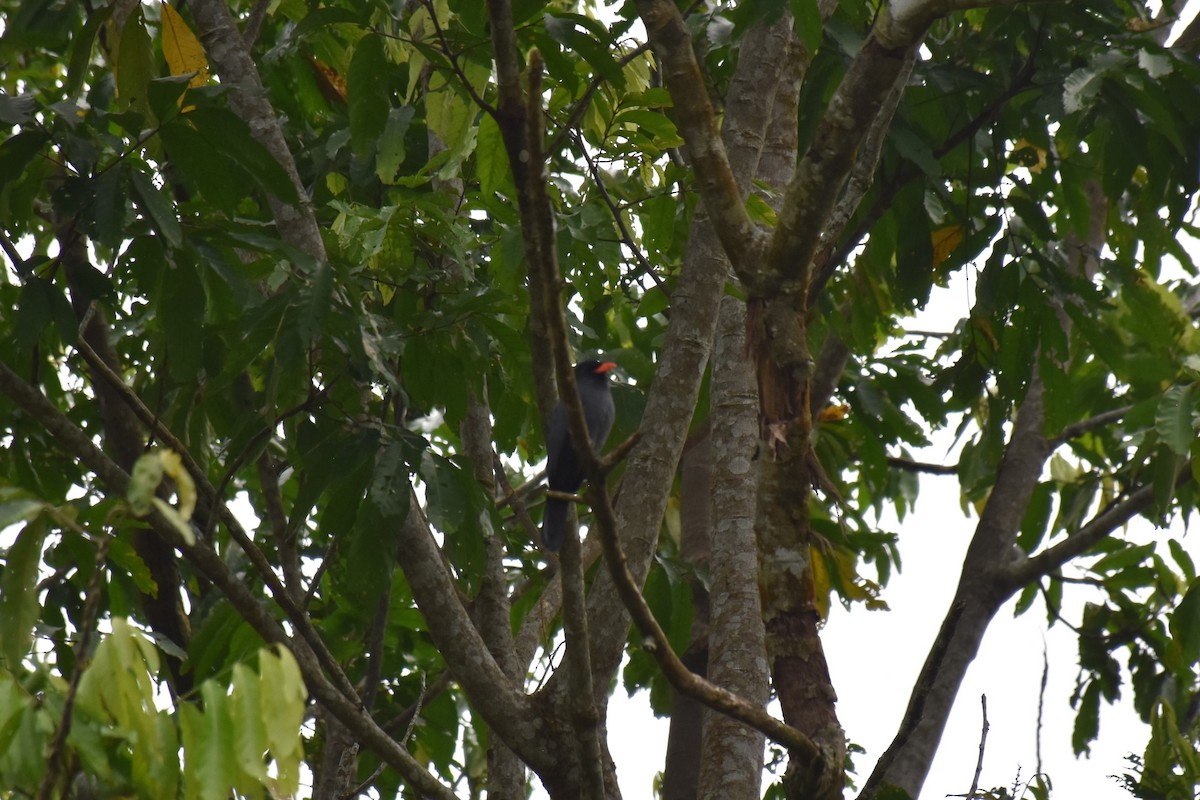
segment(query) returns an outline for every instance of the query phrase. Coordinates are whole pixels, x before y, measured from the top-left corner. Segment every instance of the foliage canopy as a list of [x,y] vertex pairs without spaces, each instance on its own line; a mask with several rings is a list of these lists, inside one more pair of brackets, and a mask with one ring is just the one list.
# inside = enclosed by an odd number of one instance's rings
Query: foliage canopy
[[[314,795],[525,796],[529,769],[554,797],[618,795],[600,719],[618,673],[692,742],[669,756],[663,782],[688,797],[760,797],[764,736],[788,754],[772,796],[843,797],[846,737],[837,722],[817,624],[832,602],[882,607],[904,546],[880,515],[914,508],[920,471],[953,471],[977,525],[956,596],[891,751],[858,782],[863,798],[919,794],[961,677],[992,617],[1010,598],[1058,623],[1065,593],[1090,588],[1079,631],[1076,752],[1097,738],[1100,706],[1130,692],[1153,737],[1126,782],[1137,797],[1192,797],[1200,779],[1197,732],[1200,584],[1184,544],[1139,541],[1122,528],[1131,518],[1186,519],[1198,504],[1200,359],[1192,236],[1200,157],[1200,72],[1191,29],[1166,46],[1179,4],[951,2],[578,3],[537,0],[74,2],[0,0],[0,444],[0,796],[218,797],[296,794],[305,769]],[[559,395],[572,402],[568,353],[618,361],[616,459],[590,465],[588,542],[549,559],[537,546],[542,426]],[[906,330],[933,290],[967,270],[976,296],[950,331]],[[910,455],[942,428],[962,442],[956,464],[920,464]],[[750,754],[734,784],[704,765],[740,749]],[[783,722],[761,713],[768,695],[781,701]]]

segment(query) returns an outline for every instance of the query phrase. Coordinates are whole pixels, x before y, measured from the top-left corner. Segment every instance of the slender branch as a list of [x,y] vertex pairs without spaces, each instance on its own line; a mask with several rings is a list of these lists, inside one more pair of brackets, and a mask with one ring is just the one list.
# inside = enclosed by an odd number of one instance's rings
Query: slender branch
[[1096,429],[1123,420],[1134,405],[1128,405],[1104,412],[1084,420],[1065,426],[1056,437],[1050,440],[1051,446],[1056,446]]
[[841,262],[828,260],[829,250],[840,240],[846,227],[873,183],[886,137],[916,61],[917,52],[914,48],[907,53],[901,68],[893,79],[891,88],[884,99],[859,152],[845,191],[832,212],[828,223],[821,233],[822,249],[814,259],[816,270],[809,289],[808,302],[810,306]]
[[[563,146],[565,141],[580,123],[589,108],[591,99],[597,90],[607,82],[607,78],[602,75],[596,75],[592,80],[580,98],[573,105],[568,117],[560,126],[560,130],[547,146],[546,152],[550,154],[557,153]],[[623,67],[645,52],[650,49],[650,42],[643,42],[616,61],[618,66]]]
[[[533,230],[539,238],[541,261],[534,270],[534,279],[541,282],[542,313],[547,329],[560,395],[568,411],[568,427],[574,449],[581,457],[585,473],[606,494],[603,472],[591,444],[572,368],[561,296],[561,279],[554,243],[554,218],[552,205],[546,191],[541,104],[542,61],[539,51],[530,53],[527,117],[527,143],[530,166],[527,183],[517,189],[526,195]],[[567,670],[568,694],[581,774],[580,787],[589,800],[601,800],[605,795],[600,720],[592,690],[592,667],[587,624],[586,594],[577,526],[569,525],[560,563],[562,587]]]
[[[1155,486],[1147,484],[1130,493],[1125,499],[1108,507],[1066,539],[1027,559],[1016,562],[1004,571],[1004,579],[1014,590],[1042,577],[1054,573],[1071,560],[1089,550],[1113,531],[1155,503]],[[1177,488],[1191,479],[1190,462],[1184,462],[1180,467],[1174,482]]]
[[[245,553],[270,590],[273,597],[312,648],[324,667],[335,679],[340,689],[350,697],[356,697],[353,686],[315,629],[301,605],[294,601],[292,594],[278,577],[269,561],[222,499],[219,492],[209,481],[206,473],[198,464],[184,445],[141,400],[136,393],[121,379],[81,336],[78,341],[79,350],[91,367],[111,385],[143,424],[156,434],[168,447],[178,454],[201,494],[212,506],[212,519],[220,518],[238,545]],[[86,315],[81,329],[86,327],[88,319]]]
[[[821,249],[814,258],[814,274],[810,290],[811,297],[818,295],[833,274],[867,233],[891,206],[897,194],[912,181],[926,174],[921,167],[907,161],[881,189],[873,205],[863,214],[855,228],[849,235],[823,236]],[[933,152],[934,158],[941,158],[971,138],[989,122],[993,120],[1008,102],[1028,88],[1033,75],[1041,39],[1040,36],[1026,60],[1007,89],[981,112],[952,134]],[[925,335],[943,338],[947,335],[931,332]],[[909,331],[914,335],[923,335],[915,331]]]
[[761,732],[772,740],[788,748],[793,756],[808,761],[822,758],[819,747],[800,731],[773,717],[763,709],[691,672],[676,655],[667,637],[638,589],[616,534],[614,512],[603,489],[590,484],[588,490],[610,573],[619,594],[645,640],[643,646],[654,658],[672,686],[682,693]]
[[695,173],[697,186],[712,225],[730,262],[739,273],[754,268],[760,261],[765,241],[748,214],[741,189],[730,162],[718,124],[692,44],[691,35],[675,3],[670,0],[637,0],[637,8],[660,64],[664,82],[672,97],[677,122],[687,142],[689,161]]
[[558,765],[558,755],[546,748],[537,731],[527,722],[537,716],[530,699],[505,673],[489,649],[468,613],[416,497],[410,494],[408,515],[396,533],[396,550],[401,554],[400,563],[418,607],[428,623],[429,634],[455,679],[498,736],[540,774]]
[[1049,670],[1048,648],[1043,640],[1043,668],[1040,681],[1035,736],[1036,774],[1043,775],[1042,744],[1042,739],[1046,692],[1048,684]]
[[457,55],[447,40],[444,30],[438,20],[437,13],[432,0],[422,0],[440,43],[442,52],[470,98],[481,109],[491,115],[496,114],[496,109],[483,98],[470,83],[465,72],[459,63]]
[[271,4],[271,0],[256,0],[246,20],[242,34],[242,40],[247,50],[251,50],[257,41],[266,14]]
[[582,789],[581,796],[590,800],[603,800],[605,795],[600,723],[600,717],[592,691],[592,674],[587,621],[586,597],[581,554],[582,548],[578,535],[572,535],[569,530],[575,526],[569,523],[560,558],[562,586],[564,636],[567,646],[566,663],[571,722],[576,734]]
[[983,767],[987,737],[990,727],[987,714],[987,710],[986,693],[981,696],[982,720],[982,727],[980,740],[978,748],[978,758],[970,790],[967,795],[968,800],[973,800],[977,795],[979,782]]
[[648,275],[660,289],[669,296],[669,292],[653,266],[635,241],[621,211],[608,193],[599,169],[580,136],[575,136],[574,140],[579,151],[585,160],[597,191],[602,201],[608,208],[618,229],[620,240],[630,251],[641,268],[641,273]]
[[958,470],[957,465],[946,465],[917,461],[906,458],[889,456],[886,460],[888,465],[905,471],[916,472],[921,472],[938,475],[956,475]]
[[8,236],[2,231],[0,231],[0,249],[2,249],[12,266],[14,272],[22,279],[27,277],[22,267],[24,260]]

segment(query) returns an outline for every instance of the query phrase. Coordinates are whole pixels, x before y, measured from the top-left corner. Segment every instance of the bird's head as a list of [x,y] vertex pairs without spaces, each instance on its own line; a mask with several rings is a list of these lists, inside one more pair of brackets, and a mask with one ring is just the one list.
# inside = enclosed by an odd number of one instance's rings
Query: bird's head
[[577,379],[591,375],[607,376],[609,372],[617,367],[617,363],[609,361],[603,362],[593,359],[577,363],[574,369]]

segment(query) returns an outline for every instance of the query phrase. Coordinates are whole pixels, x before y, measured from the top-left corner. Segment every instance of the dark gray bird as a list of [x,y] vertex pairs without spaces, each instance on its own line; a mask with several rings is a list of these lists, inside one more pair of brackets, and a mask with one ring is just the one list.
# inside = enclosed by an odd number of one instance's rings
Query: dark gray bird
[[[574,367],[574,374],[592,446],[597,451],[602,447],[612,427],[615,413],[609,382],[609,372],[617,366],[614,362],[582,361]],[[565,406],[561,400],[553,412],[546,438],[548,455],[547,468],[548,486],[551,490],[568,493],[576,493],[585,478],[584,471],[570,437]],[[544,509],[542,536],[543,545],[548,551],[559,552],[563,543],[569,506],[568,501],[548,497]]]

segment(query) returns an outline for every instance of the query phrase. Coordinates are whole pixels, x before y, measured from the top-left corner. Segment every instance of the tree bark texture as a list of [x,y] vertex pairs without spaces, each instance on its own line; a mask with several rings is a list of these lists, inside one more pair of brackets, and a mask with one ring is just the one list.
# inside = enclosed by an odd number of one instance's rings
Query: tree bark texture
[[[752,368],[745,356],[745,304],[728,294],[722,300],[713,357],[711,395],[713,470],[712,504],[714,524],[710,563],[711,607],[709,680],[763,706],[769,697],[769,673],[765,655],[765,635],[758,595],[755,529],[756,488],[760,462],[757,456],[757,399]],[[708,711],[705,718],[699,796],[704,799],[755,800],[760,797],[764,752],[764,735],[722,715]]]

